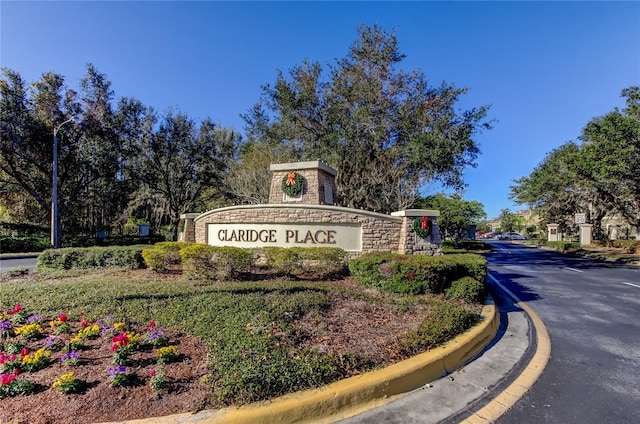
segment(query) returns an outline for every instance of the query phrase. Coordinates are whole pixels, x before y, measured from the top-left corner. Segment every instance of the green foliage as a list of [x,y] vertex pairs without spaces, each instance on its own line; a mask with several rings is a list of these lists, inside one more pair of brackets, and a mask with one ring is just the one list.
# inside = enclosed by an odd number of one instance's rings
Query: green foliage
[[77,268],[83,269],[94,268],[126,268],[135,269],[144,268],[145,264],[142,255],[143,246],[131,246],[119,247],[116,246],[112,247],[69,248],[57,249],[50,249],[43,252],[38,256],[36,268],[39,271],[46,269],[65,269],[65,270]]
[[24,267],[20,267],[18,268],[14,268],[4,271],[3,275],[4,277],[13,278],[22,276],[30,274],[29,273],[29,268]]
[[22,395],[26,396],[32,393],[35,389],[35,384],[30,381],[26,379],[20,378],[16,378],[7,384],[0,385],[0,399]]
[[222,280],[233,279],[237,279],[247,272],[252,264],[253,260],[253,255],[251,250],[234,247],[220,247],[197,244],[193,244],[180,250],[183,268],[183,275],[188,278],[195,279]]
[[451,240],[444,240],[442,244],[443,253],[466,253],[470,251],[483,251],[488,250],[488,248],[484,241],[478,240],[462,240],[458,242],[458,248],[455,247],[455,241]]
[[474,325],[479,321],[479,316],[457,305],[439,301],[434,301],[433,308],[435,312],[414,331],[409,332],[401,341],[400,352],[406,355],[415,355],[436,347],[452,337],[465,331]]
[[277,272],[292,276],[297,276],[306,275],[310,278],[321,279],[333,276],[345,275],[347,268],[347,253],[343,249],[330,247],[321,247],[309,248],[295,247],[291,248],[269,247],[265,247],[263,250],[266,257],[267,265],[272,268]]
[[435,195],[426,197],[416,202],[417,208],[431,209],[440,210],[440,215],[437,219],[439,229],[444,238],[452,239],[458,241],[464,238],[468,232],[471,225],[486,217],[483,206],[480,202],[463,200],[459,194],[453,194],[447,197],[443,192]]
[[349,268],[353,276],[360,284],[386,291],[411,294],[434,293],[443,293],[451,284],[455,280],[469,275],[479,281],[485,281],[487,270],[487,261],[481,256],[473,254],[455,254],[436,256],[408,255],[398,255],[386,253],[375,253],[363,255],[350,261]]
[[484,284],[471,277],[463,277],[463,278],[453,281],[450,287],[445,291],[446,298],[450,300],[460,300],[473,303],[480,303],[484,301],[486,294],[486,289]]
[[195,243],[183,242],[158,242],[150,249],[144,249],[141,253],[147,267],[157,272],[167,272],[167,265],[176,265],[181,264],[182,259],[179,251],[194,244]]
[[49,238],[25,237],[0,237],[0,253],[30,252],[39,252],[49,248],[51,245]]
[[[465,167],[474,165],[479,150],[474,138],[477,133],[491,127],[485,120],[488,110],[487,106],[460,111],[456,104],[468,90],[445,82],[433,88],[421,71],[400,71],[401,63],[405,56],[400,52],[395,34],[386,32],[377,26],[369,27],[363,25],[358,28],[358,37],[350,47],[345,57],[337,60],[324,75],[320,63],[306,61],[290,70],[288,74],[278,73],[275,83],[266,85],[259,103],[244,116],[249,143],[267,146],[276,157],[288,152],[295,160],[315,160],[319,157],[338,170],[336,182],[336,201],[344,206],[384,212],[389,212],[409,207],[417,197],[421,183],[436,181],[457,189],[464,185],[463,176]],[[263,169],[268,168],[268,161],[258,165]]]
[[547,241],[547,242],[543,244],[545,245],[552,248],[564,251],[569,250],[575,250],[580,248],[580,244],[575,242],[559,241]]
[[640,253],[640,240],[609,240],[606,242],[606,246],[615,248],[622,249],[627,253],[631,254],[636,253]]

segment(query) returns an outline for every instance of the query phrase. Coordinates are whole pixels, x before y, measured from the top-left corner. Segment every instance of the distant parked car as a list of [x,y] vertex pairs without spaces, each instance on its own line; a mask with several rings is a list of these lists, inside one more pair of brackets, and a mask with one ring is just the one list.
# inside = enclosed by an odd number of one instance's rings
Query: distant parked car
[[499,238],[499,239],[504,240],[525,240],[529,238],[517,232],[508,232],[503,234]]

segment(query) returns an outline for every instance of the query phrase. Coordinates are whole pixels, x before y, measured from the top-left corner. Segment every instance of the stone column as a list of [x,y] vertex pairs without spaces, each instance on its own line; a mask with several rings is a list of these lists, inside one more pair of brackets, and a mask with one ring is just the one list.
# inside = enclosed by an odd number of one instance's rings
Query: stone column
[[559,228],[559,224],[549,224],[547,225],[548,237],[548,241],[559,241],[559,234],[558,230]]
[[183,231],[178,233],[178,241],[185,242],[196,242],[195,235],[195,230],[194,219],[201,214],[195,213],[188,213],[180,215],[180,219],[184,221]]
[[[399,240],[399,244],[397,252],[401,254],[412,254],[435,255],[442,253],[441,240],[439,229],[436,222],[437,217],[440,215],[439,211],[433,210],[427,210],[411,209],[391,213],[392,216],[398,216],[403,218]],[[414,219],[423,217],[427,217],[431,226],[431,235],[424,239],[419,238],[413,231],[413,223]]]
[[592,229],[593,225],[591,224],[581,224],[579,225],[580,229],[580,246],[583,246],[588,245],[592,243]]

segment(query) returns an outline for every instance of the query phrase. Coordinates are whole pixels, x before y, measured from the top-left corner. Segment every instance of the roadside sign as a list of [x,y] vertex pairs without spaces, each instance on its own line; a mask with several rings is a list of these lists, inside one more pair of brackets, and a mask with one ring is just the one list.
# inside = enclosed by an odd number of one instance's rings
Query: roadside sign
[[582,224],[586,223],[586,213],[576,213],[575,216],[575,223],[578,224]]

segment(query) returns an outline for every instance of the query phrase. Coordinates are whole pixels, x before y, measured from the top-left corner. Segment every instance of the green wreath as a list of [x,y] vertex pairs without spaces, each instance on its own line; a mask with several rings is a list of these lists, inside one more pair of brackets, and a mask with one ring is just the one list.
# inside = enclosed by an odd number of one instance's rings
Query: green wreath
[[298,197],[302,191],[304,184],[304,177],[299,173],[294,172],[290,173],[287,173],[284,177],[281,184],[282,190],[287,196],[292,197]]
[[419,217],[414,219],[412,227],[414,232],[420,237],[424,239],[431,235],[432,231],[432,224],[428,217]]

